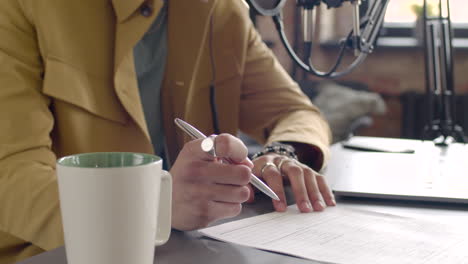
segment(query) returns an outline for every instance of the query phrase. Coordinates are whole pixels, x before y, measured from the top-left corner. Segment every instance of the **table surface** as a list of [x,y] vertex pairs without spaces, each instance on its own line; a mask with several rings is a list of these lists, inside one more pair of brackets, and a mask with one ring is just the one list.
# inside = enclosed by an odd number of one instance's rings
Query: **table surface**
[[[282,263],[286,264],[313,263],[320,263],[322,262],[313,261],[276,253],[218,241],[204,237],[198,231],[186,232],[182,232],[173,230],[169,241],[164,245],[157,247],[155,251],[155,263],[161,264],[165,263],[169,264],[173,263],[176,264],[193,263],[199,261],[206,264],[215,263],[231,264],[246,263]],[[412,217],[423,218],[429,218],[450,223],[466,225],[468,222],[468,205],[460,204],[442,203],[418,201],[408,201],[381,199],[342,197],[337,197],[338,206],[341,204],[346,204],[353,207],[381,212],[398,214]],[[255,203],[244,205],[241,215],[221,222],[225,222],[266,213],[274,211],[270,201],[267,197],[259,195]],[[19,263],[24,264],[67,264],[64,247],[56,249],[33,257]],[[288,203],[293,203],[292,197],[290,189],[287,189]]]

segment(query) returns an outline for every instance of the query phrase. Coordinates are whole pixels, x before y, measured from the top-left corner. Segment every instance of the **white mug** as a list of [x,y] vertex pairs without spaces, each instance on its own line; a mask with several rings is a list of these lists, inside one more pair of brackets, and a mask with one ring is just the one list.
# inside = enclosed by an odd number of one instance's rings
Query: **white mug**
[[61,210],[65,240],[65,245],[68,264],[152,264],[154,260],[154,246],[163,244],[169,239],[171,228],[171,212],[172,182],[171,175],[166,171],[162,170],[162,159],[153,155],[137,153],[115,152],[99,152],[73,155],[61,158],[57,162],[57,170]]

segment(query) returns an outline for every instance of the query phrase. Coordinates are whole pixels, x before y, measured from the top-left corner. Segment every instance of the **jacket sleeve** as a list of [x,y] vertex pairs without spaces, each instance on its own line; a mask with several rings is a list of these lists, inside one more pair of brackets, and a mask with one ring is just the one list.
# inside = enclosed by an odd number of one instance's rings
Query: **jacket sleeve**
[[248,30],[248,41],[243,79],[243,84],[240,125],[241,130],[263,143],[269,143],[275,141],[285,141],[309,144],[319,149],[325,161],[328,159],[331,136],[329,127],[316,106],[312,105],[308,97],[302,93],[299,87],[282,67],[269,49],[263,42],[251,23]]
[[54,118],[49,108],[50,100],[41,93],[43,67],[36,34],[32,19],[18,1],[2,1],[0,9],[0,183],[0,231],[7,233],[29,245],[48,250],[55,248],[63,244],[63,236],[61,222],[55,166],[56,157],[51,149],[51,141],[50,134],[53,128]]

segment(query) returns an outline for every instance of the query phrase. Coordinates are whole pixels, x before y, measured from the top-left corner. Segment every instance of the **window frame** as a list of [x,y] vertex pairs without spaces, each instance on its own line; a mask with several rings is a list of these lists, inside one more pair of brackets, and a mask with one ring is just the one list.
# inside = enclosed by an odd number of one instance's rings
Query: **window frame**
[[[377,41],[377,46],[386,47],[419,47],[417,40],[414,35],[414,30],[416,23],[406,22],[385,22],[380,32],[379,37]],[[453,47],[456,49],[468,49],[468,23],[452,23],[452,29],[454,33]]]

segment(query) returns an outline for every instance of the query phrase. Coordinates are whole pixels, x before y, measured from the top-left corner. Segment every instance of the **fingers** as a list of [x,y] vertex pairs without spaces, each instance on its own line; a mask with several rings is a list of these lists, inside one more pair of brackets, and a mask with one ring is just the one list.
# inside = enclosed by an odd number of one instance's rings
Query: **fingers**
[[[304,173],[302,169],[298,164],[293,161],[288,159],[284,160],[281,158],[276,159],[279,160],[277,164],[280,165],[281,173],[287,175],[290,182],[298,208],[300,211],[305,213],[310,212],[313,210],[311,202],[308,195],[308,190],[305,182]],[[280,161],[283,160],[283,164],[279,164]],[[321,207],[320,210],[324,210]]]
[[305,183],[308,193],[308,195],[314,210],[316,211],[320,211],[325,210],[326,206],[324,202],[319,188],[317,184],[316,176],[313,171],[309,168],[304,168],[303,170]]
[[211,201],[229,203],[237,203],[239,204],[247,201],[251,192],[247,186],[239,186],[227,185],[213,184],[210,186],[200,186],[201,190],[194,194],[194,199],[204,200]]
[[253,203],[255,199],[255,193],[253,188],[251,184],[247,185],[247,186],[249,190],[249,197],[246,202],[249,203]]
[[243,205],[240,205],[248,199],[250,191],[247,186],[240,186],[213,184],[197,183],[191,184],[183,186],[179,184],[174,185],[173,200],[173,212],[172,226],[177,229],[182,230],[191,230],[205,227],[212,222],[221,219],[238,215]]
[[202,146],[203,139],[194,140],[189,142],[185,144],[184,149],[190,153],[194,159],[202,160],[207,161],[211,161],[216,160],[217,156],[220,160],[222,158],[226,158],[230,161],[236,164],[242,164],[246,165],[251,168],[253,167],[253,163],[247,158],[248,150],[242,141],[238,138],[229,134],[225,133],[218,135],[213,138],[214,142],[213,146],[215,150],[216,158],[211,154],[207,152],[203,151]]
[[247,158],[248,150],[244,143],[240,139],[229,134],[221,134],[216,137],[215,143],[216,153],[218,157],[228,158],[237,164],[243,162]]
[[324,199],[327,206],[334,206],[336,205],[336,201],[332,191],[327,184],[324,176],[319,174],[315,172],[313,173],[316,173],[316,178],[319,189],[321,194]]
[[192,167],[192,177],[185,178],[187,181],[196,182],[210,183],[223,184],[243,186],[248,184],[250,182],[251,174],[251,169],[244,165],[233,165],[222,163],[217,163],[195,162]]
[[[277,211],[282,211],[286,210],[287,206],[284,188],[284,182],[289,182],[295,198],[298,208],[301,212],[322,211],[328,206],[333,206],[337,204],[331,190],[328,186],[324,177],[307,166],[299,162],[277,154],[267,154],[255,160],[256,167],[253,170],[254,173],[265,180],[270,187],[280,198],[280,202],[273,201],[274,206]],[[276,166],[269,166],[269,162],[273,162]]]
[[[177,229],[188,230],[204,227],[213,221],[237,215],[241,209],[241,204],[249,198],[251,192],[248,186],[250,180],[253,163],[247,159],[247,148],[239,139],[228,134],[222,134],[214,138],[216,157],[208,152],[203,151],[201,144],[203,140],[194,140],[185,144],[170,171],[173,178],[173,205],[172,226]],[[235,164],[216,162],[220,157],[227,158]],[[209,144],[204,146],[205,150],[210,148]]]
[[258,175],[265,180],[266,184],[279,196],[280,201],[273,200],[273,205],[276,211],[283,212],[287,209],[286,197],[284,189],[282,176],[276,166],[271,161],[272,166],[266,166],[262,167],[260,173],[256,175]]

